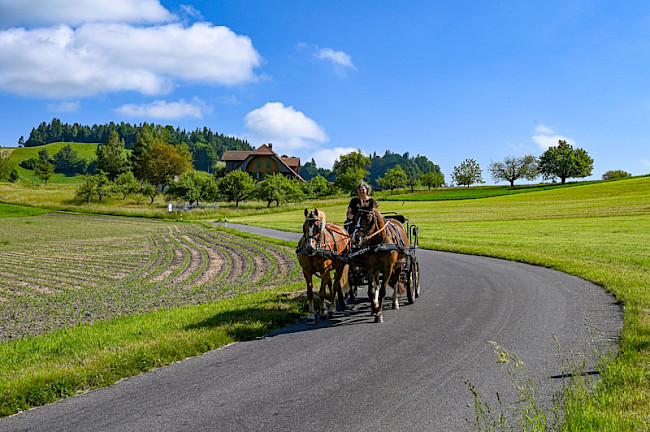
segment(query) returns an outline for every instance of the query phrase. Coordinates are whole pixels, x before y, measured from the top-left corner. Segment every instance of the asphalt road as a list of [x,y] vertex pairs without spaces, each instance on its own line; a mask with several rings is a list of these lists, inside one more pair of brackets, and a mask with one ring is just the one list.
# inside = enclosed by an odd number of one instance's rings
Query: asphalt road
[[[403,431],[451,431],[474,430],[468,422],[474,418],[474,399],[464,379],[468,379],[488,403],[498,410],[495,395],[498,391],[506,402],[515,400],[505,366],[497,364],[490,341],[496,341],[518,355],[526,364],[525,371],[536,384],[538,406],[549,406],[553,395],[567,380],[553,336],[557,337],[564,352],[606,351],[606,344],[616,345],[622,321],[621,307],[602,288],[575,277],[534,266],[488,258],[419,250],[422,294],[412,306],[403,299],[400,310],[392,310],[387,299],[384,324],[374,324],[366,298],[331,320],[308,325],[303,321],[260,340],[236,344],[132,378],[107,387],[0,420],[0,431]],[[585,376],[596,377],[593,361],[587,361]],[[282,234],[293,240],[296,234]]]

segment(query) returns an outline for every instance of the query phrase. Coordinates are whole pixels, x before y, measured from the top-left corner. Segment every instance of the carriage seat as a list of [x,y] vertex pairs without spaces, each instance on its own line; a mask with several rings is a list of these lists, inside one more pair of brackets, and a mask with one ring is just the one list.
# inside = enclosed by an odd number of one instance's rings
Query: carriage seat
[[406,218],[402,215],[396,214],[383,214],[384,218],[389,219],[393,219],[398,221],[403,224],[407,223],[406,222]]

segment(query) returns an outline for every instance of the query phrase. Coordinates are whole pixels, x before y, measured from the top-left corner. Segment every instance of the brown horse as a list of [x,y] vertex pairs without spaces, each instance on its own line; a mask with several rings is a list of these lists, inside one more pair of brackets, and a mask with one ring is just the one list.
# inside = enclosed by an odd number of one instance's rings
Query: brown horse
[[[355,219],[356,227],[354,234],[354,243],[359,246],[375,248],[363,254],[368,273],[368,296],[371,301],[372,313],[376,315],[375,322],[383,322],[382,304],[389,284],[394,289],[392,303],[394,309],[399,309],[398,290],[402,295],[405,289],[400,277],[402,268],[407,259],[406,251],[409,247],[409,240],[403,225],[399,221],[392,219],[385,219],[376,207],[368,205],[361,208],[358,212]],[[380,273],[382,276],[380,284]],[[376,286],[380,286],[379,291]]]
[[[313,286],[312,277],[319,274],[321,278],[321,285],[319,293],[320,299],[320,314],[322,319],[333,316],[336,306],[335,302],[337,292],[339,296],[340,304],[344,304],[343,293],[349,291],[348,276],[349,266],[338,260],[332,258],[331,253],[340,254],[349,248],[350,236],[344,228],[336,224],[326,223],[326,216],[324,212],[316,209],[310,212],[305,208],[305,221],[303,225],[303,236],[299,242],[297,251],[299,260],[307,285],[307,293],[309,304],[309,314],[307,318],[308,323],[315,323],[315,312],[313,302]],[[326,308],[326,286],[330,291],[330,307],[329,314]],[[335,270],[334,285],[332,286],[331,270]]]

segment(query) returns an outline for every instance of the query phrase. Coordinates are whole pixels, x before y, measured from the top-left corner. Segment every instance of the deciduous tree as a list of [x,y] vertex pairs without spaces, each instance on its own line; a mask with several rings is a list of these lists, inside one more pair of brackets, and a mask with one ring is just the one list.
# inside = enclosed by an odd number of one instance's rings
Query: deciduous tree
[[54,173],[55,169],[55,165],[49,162],[44,162],[40,161],[35,168],[34,172],[36,176],[47,184],[50,179]]
[[9,154],[10,154],[8,150],[4,149],[0,146],[0,179],[8,179],[14,169],[14,165],[9,159]]
[[540,156],[539,168],[545,179],[553,179],[559,177],[563,185],[567,178],[579,178],[591,175],[593,168],[593,159],[588,155],[586,151],[580,148],[574,149],[572,145],[563,140],[558,140],[558,146],[550,147]]
[[424,173],[419,177],[420,183],[428,187],[429,191],[433,187],[435,188],[440,187],[445,184],[444,175],[440,172],[431,171],[433,172]]
[[351,191],[355,189],[359,182],[368,176],[369,172],[368,169],[371,159],[363,155],[360,149],[358,151],[349,153],[345,155],[341,155],[334,163],[333,170],[337,176],[336,181],[336,185],[342,189]]
[[123,196],[124,201],[130,195],[138,194],[140,190],[140,184],[131,171],[129,171],[119,175],[114,182],[114,188],[115,194]]
[[524,178],[528,180],[533,180],[538,177],[539,171],[536,158],[530,154],[522,157],[508,156],[501,162],[492,162],[488,169],[490,172],[492,177],[495,182],[504,181],[510,182],[510,186],[513,187],[516,180],[520,178]]
[[218,185],[219,193],[224,195],[227,199],[236,203],[237,209],[240,201],[247,199],[255,193],[257,186],[249,174],[242,171],[236,170],[231,172],[219,180]]
[[633,175],[623,170],[611,170],[606,172],[602,175],[602,179],[605,180],[616,179],[630,177]]
[[392,168],[382,177],[380,177],[377,181],[380,186],[390,189],[392,195],[394,189],[405,186],[407,184],[408,178],[406,173],[399,164]]
[[475,183],[484,183],[482,176],[482,172],[480,167],[478,163],[473,159],[467,159],[458,166],[455,166],[452,175],[452,179],[459,185],[467,185],[468,187]]

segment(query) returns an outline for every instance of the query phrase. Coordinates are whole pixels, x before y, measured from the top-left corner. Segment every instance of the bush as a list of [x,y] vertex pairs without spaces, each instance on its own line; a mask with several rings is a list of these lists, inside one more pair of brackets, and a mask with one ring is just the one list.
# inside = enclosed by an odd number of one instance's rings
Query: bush
[[629,173],[623,170],[611,170],[606,172],[602,175],[602,179],[605,180],[617,179],[629,177],[633,176]]

